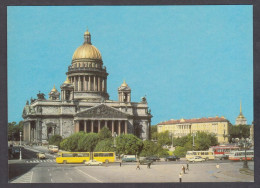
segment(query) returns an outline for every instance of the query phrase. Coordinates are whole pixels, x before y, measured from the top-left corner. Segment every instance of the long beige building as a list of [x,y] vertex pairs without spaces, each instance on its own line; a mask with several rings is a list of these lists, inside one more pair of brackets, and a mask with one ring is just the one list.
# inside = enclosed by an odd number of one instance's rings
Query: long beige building
[[229,132],[228,131],[228,127],[231,126],[230,122],[222,116],[223,117],[219,117],[218,116],[214,117],[203,118],[191,119],[186,119],[174,120],[174,119],[167,121],[161,122],[157,125],[157,129],[158,133],[169,131],[169,133],[173,134],[174,137],[180,137],[185,136],[191,133],[195,133],[199,131],[204,132],[212,133],[216,135],[218,142],[222,144],[227,143],[228,143],[228,136]]

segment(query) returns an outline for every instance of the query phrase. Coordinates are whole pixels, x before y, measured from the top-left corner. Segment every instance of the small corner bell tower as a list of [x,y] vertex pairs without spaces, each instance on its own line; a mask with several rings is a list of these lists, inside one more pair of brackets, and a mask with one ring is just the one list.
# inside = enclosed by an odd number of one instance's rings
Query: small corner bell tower
[[74,87],[72,83],[71,85],[71,83],[68,77],[67,77],[66,81],[61,85],[61,100],[63,101],[67,101],[74,100]]
[[127,103],[131,102],[131,91],[130,87],[126,84],[125,79],[124,81],[118,89],[118,98],[119,102],[122,102]]
[[49,99],[52,100],[59,100],[60,98],[60,94],[56,88],[55,89],[55,84],[54,86],[50,93],[49,94]]

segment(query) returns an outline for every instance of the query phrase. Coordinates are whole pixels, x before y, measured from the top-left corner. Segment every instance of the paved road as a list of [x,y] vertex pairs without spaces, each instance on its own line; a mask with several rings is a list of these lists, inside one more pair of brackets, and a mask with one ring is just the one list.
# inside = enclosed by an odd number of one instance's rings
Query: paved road
[[[46,159],[42,160],[36,159],[36,152],[40,150],[44,152],[44,148],[32,147],[34,148],[23,148],[23,161],[15,160],[9,160],[9,175],[10,183],[103,183],[112,182],[116,183],[121,182],[179,182],[178,176],[181,170],[182,165],[187,163],[185,161],[161,162],[157,162],[148,169],[146,165],[141,165],[141,170],[136,170],[136,163],[123,163],[121,168],[118,163],[112,163],[106,166],[85,166],[81,164],[56,164],[55,159],[55,155],[48,154]],[[206,161],[208,162],[190,164],[190,170],[187,174],[183,174],[183,181],[186,182],[251,182],[255,180],[254,179],[252,171],[249,173],[240,173],[239,169],[242,167],[242,162],[231,162],[227,160],[222,161]],[[254,162],[250,161],[249,165],[253,170]],[[216,169],[216,163],[220,163],[220,168]]]

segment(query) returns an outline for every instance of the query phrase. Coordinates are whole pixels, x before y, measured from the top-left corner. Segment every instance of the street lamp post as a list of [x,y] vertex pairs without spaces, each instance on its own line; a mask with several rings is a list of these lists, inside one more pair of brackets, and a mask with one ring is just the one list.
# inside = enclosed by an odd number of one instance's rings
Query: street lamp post
[[173,147],[173,133],[170,133],[171,139],[171,144],[172,142],[171,146]]
[[194,142],[194,136],[196,136],[196,133],[192,133],[193,139],[193,143],[192,148],[194,152],[195,143]]
[[20,156],[19,160],[22,160],[21,145],[21,142],[22,132],[20,132]]

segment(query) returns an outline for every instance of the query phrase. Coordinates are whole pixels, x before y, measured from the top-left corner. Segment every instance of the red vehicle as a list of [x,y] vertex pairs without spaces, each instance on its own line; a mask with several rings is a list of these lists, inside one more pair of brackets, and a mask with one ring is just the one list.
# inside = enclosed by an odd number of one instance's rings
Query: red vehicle
[[239,151],[239,147],[237,146],[213,146],[209,149],[213,150],[215,157],[222,159],[226,159],[224,158],[228,159],[228,157],[231,153],[231,152],[235,151]]

